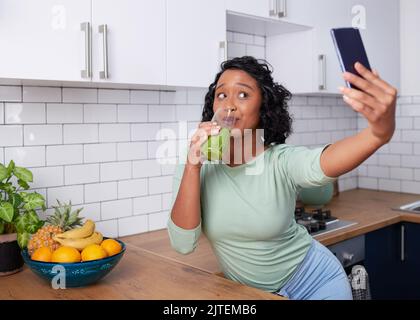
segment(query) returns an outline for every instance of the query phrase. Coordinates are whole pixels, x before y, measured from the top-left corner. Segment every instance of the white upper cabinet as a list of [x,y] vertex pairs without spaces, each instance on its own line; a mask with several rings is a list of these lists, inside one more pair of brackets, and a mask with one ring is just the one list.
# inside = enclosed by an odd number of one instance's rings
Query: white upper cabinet
[[93,63],[93,82],[110,82],[114,83],[164,85],[166,80],[166,0],[121,0],[117,2],[112,0],[92,0],[92,29]]
[[87,70],[89,53],[87,34],[81,29],[81,23],[90,23],[91,11],[90,1],[82,0],[45,0],[41,1],[25,0],[0,0],[1,13],[0,18],[0,78],[5,79],[67,80],[72,81],[89,81],[90,79],[82,77],[82,70]]
[[223,1],[205,0],[167,0],[167,84],[171,86],[180,86],[207,87],[213,81],[221,63],[225,59],[226,53],[226,15]]
[[361,30],[362,36],[372,68],[378,69],[381,75],[385,80],[398,87],[399,83],[399,6],[397,0],[364,0],[360,1],[352,0],[318,0],[308,2],[307,10],[313,14],[312,30],[267,37],[266,44],[266,52],[267,60],[274,66],[274,76],[277,81],[282,83],[293,93],[309,94],[314,93],[339,94],[337,87],[344,85],[340,66],[330,32],[331,28],[352,27],[357,27]]
[[269,18],[297,24],[310,25],[313,20],[313,13],[308,8],[309,3],[315,0],[226,0],[226,4],[227,10],[237,13],[250,15],[262,18]]
[[399,89],[400,87],[400,60],[400,0],[361,0],[363,1],[350,0],[351,5],[353,12],[354,22],[360,30],[364,42],[371,67],[378,70],[381,77],[389,83]]

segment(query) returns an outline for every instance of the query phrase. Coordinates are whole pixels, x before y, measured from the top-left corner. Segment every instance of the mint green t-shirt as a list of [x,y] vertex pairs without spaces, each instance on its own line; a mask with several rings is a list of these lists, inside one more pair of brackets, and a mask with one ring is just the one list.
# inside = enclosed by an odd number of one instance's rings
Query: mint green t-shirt
[[[286,283],[309,249],[312,239],[304,227],[295,223],[294,214],[296,198],[301,187],[322,186],[337,179],[325,175],[320,166],[320,155],[326,147],[311,149],[305,147],[282,144],[272,146],[249,162],[236,167],[230,167],[225,164],[204,163],[200,171],[201,197],[201,223],[196,229],[188,230],[178,227],[169,217],[168,230],[172,246],[180,253],[187,254],[195,249],[201,230],[207,236],[224,274],[228,278],[243,284],[271,292],[278,290]],[[173,204],[176,198],[183,174],[184,164],[179,164],[176,170],[173,182]]]

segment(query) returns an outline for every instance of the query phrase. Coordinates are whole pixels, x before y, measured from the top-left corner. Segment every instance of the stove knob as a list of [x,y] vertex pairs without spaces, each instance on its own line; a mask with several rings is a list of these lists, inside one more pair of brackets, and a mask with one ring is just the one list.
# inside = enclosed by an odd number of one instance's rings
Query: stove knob
[[343,265],[347,265],[347,264],[351,263],[354,257],[354,254],[344,252],[342,256],[343,260]]

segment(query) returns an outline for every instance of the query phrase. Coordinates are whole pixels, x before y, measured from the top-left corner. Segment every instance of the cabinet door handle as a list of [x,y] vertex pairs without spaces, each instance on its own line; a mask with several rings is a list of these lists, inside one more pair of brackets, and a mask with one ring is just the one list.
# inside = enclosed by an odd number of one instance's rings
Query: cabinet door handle
[[327,86],[326,81],[326,55],[322,54],[318,56],[319,64],[319,90],[326,90]]
[[103,71],[99,72],[100,79],[108,79],[108,31],[107,24],[102,24],[104,25],[99,25],[99,33],[102,33],[103,43]]
[[226,61],[228,59],[227,54],[227,41],[220,41],[219,44],[219,49],[223,50],[223,61]]
[[401,225],[401,257],[400,257],[402,262],[406,261],[405,260],[405,226],[403,225]]
[[277,13],[279,18],[281,18],[286,17],[287,13],[287,0],[276,0],[276,4],[278,1],[277,10],[278,10]]
[[90,22],[83,22],[85,23],[81,23],[81,29],[85,34],[85,69],[81,71],[81,77],[84,78],[91,78],[92,74],[92,70],[91,49],[91,33]]
[[272,16],[277,16],[278,14],[278,0],[269,0],[269,4],[270,6],[269,11],[269,15]]

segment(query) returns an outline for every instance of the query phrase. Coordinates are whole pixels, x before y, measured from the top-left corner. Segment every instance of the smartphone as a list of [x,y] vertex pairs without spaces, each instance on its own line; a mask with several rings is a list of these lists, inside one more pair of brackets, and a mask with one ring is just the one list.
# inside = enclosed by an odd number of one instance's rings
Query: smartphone
[[[359,76],[361,75],[356,71],[354,66],[357,61],[364,65],[367,69],[371,70],[371,69],[367,55],[362,39],[359,29],[355,28],[337,28],[331,30],[331,33],[336,50],[338,58],[340,62],[341,68],[343,72],[349,72]],[[347,87],[352,88],[359,89],[353,85],[346,81]]]

